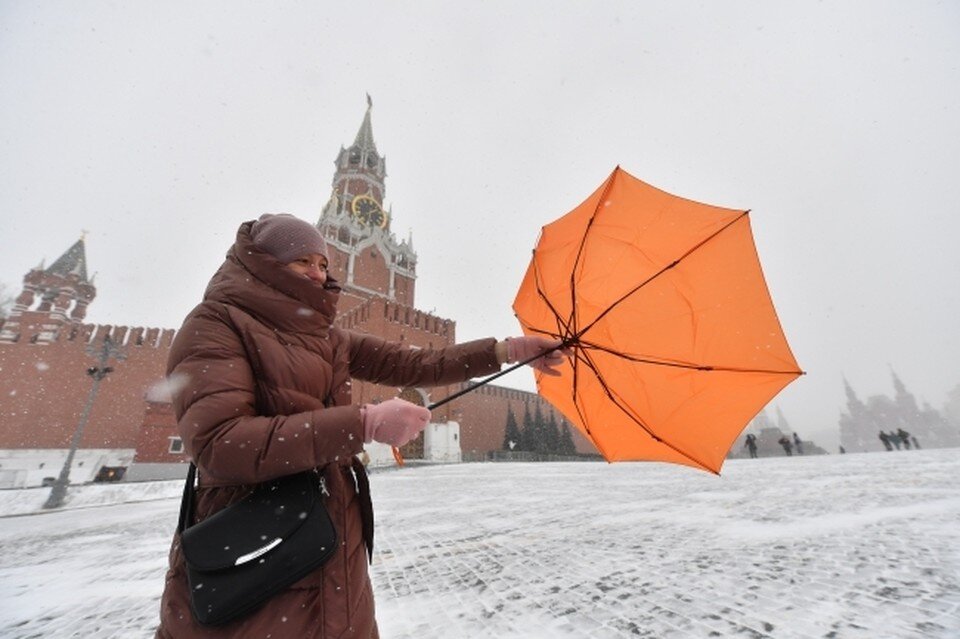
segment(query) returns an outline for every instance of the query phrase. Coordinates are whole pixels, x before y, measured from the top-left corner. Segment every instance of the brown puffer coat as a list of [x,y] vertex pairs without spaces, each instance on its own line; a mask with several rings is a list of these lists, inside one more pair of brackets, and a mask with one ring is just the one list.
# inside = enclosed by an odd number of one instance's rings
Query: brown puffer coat
[[172,346],[168,366],[178,423],[185,447],[199,468],[200,483],[195,504],[195,521],[200,521],[248,493],[252,484],[312,468],[320,468],[329,492],[326,502],[341,544],[329,561],[246,617],[219,627],[203,627],[193,621],[179,537],[174,535],[156,637],[163,639],[215,638],[377,638],[372,589],[368,574],[366,544],[372,543],[372,512],[363,469],[354,459],[364,446],[359,407],[351,405],[350,377],[396,386],[451,384],[499,370],[492,338],[435,350],[413,350],[369,336],[332,327],[339,290],[330,281],[325,289],[283,267],[277,260],[251,243],[248,222],[242,225],[226,260],[209,284],[203,302],[188,315]]

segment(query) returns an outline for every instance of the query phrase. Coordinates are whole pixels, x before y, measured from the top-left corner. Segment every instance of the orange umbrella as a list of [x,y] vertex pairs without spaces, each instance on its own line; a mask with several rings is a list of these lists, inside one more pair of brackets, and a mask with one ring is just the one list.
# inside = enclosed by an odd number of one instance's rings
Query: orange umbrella
[[513,306],[525,333],[557,337],[575,352],[558,377],[537,374],[538,391],[580,429],[608,461],[653,460],[689,465],[718,473],[728,451],[742,429],[783,387],[802,374],[783,334],[764,279],[751,232],[748,212],[701,204],[660,191],[618,168],[583,204],[544,228]]

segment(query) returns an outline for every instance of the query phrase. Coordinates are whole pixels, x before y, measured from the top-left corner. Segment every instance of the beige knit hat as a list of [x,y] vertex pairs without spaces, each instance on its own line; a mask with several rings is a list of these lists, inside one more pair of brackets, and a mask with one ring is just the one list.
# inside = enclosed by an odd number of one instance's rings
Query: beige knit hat
[[289,214],[264,214],[251,226],[250,235],[254,244],[274,256],[278,261],[287,264],[307,254],[321,254],[327,257],[327,249],[325,241],[317,228],[311,224]]

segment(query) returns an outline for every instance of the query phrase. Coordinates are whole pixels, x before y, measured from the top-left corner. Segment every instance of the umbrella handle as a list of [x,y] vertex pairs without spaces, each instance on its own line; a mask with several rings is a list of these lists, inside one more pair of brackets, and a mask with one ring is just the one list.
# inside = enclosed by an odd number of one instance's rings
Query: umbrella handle
[[391,447],[393,455],[398,467],[404,467],[405,463],[404,459],[398,447]]

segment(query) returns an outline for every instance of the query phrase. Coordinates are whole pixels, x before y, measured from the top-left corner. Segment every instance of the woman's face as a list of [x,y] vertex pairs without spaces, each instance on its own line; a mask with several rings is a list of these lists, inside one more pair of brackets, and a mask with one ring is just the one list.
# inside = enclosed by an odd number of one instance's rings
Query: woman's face
[[287,268],[321,285],[325,283],[327,279],[327,272],[328,262],[326,257],[321,254],[308,254],[297,259],[287,264]]

